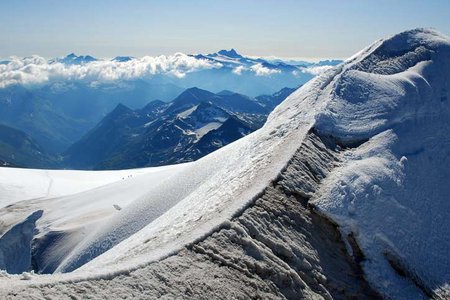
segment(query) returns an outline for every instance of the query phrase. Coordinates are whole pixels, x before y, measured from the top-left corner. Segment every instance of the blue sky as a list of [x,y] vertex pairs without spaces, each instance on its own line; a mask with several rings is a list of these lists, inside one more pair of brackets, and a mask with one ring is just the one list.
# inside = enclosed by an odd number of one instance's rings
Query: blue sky
[[172,54],[176,52],[195,53],[207,53],[232,47],[247,55],[314,58],[345,58],[377,39],[408,29],[419,27],[433,27],[450,36],[450,0],[430,0],[426,1],[410,0],[331,0],[325,1],[277,0],[228,0],[224,1],[202,0],[165,0],[129,0],[125,1],[107,0],[0,0],[0,57],[6,58],[12,55],[25,56],[36,54],[46,57],[62,56],[68,53],[89,54],[100,57],[113,57],[119,55],[141,56],[146,55]]

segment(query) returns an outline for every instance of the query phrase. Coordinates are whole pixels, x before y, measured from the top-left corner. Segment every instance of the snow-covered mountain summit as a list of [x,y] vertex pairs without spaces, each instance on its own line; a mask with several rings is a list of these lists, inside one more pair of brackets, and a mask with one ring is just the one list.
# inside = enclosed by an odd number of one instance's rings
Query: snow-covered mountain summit
[[[218,297],[270,295],[280,298],[384,297],[398,299],[416,299],[444,295],[450,281],[450,217],[450,184],[450,40],[432,29],[417,29],[378,41],[341,64],[309,82],[291,95],[271,113],[263,128],[192,163],[164,171],[164,179],[149,185],[154,178],[145,174],[90,191],[58,198],[19,202],[0,211],[6,217],[6,211],[16,211],[22,218],[12,221],[14,214],[8,215],[11,230],[17,225],[35,223],[38,231],[34,261],[46,263],[58,272],[74,272],[50,276],[32,276],[32,287],[10,276],[0,279],[1,291],[6,294],[14,287],[25,285],[20,291],[23,295],[45,293],[50,285],[56,295],[75,292],[80,284],[88,285],[91,293],[102,293],[104,289],[132,290],[136,279],[152,295],[180,296],[184,293],[204,293]],[[91,203],[91,198],[102,203],[107,213],[86,225],[72,218],[68,225],[60,220],[69,217],[70,211],[62,213],[56,203]],[[115,212],[108,208],[108,199],[113,193],[119,202],[121,193],[128,199]],[[0,242],[2,252],[14,246],[4,229]],[[364,285],[366,280],[377,292],[372,292]],[[115,283],[106,285],[100,278],[107,278]],[[211,284],[218,277],[222,284]],[[341,235],[334,236],[336,225]],[[215,276],[204,278],[205,271]],[[51,238],[55,231],[59,239]],[[135,191],[126,197],[127,190]]]
[[243,56],[237,53],[235,49],[231,48],[233,49],[227,50],[221,50],[216,53],[209,55],[212,56],[216,56],[220,55],[225,56],[231,58],[243,58]]
[[82,55],[78,56],[73,53],[71,53],[66,56],[62,58],[51,60],[51,62],[57,62],[62,63],[68,65],[83,65],[92,62],[98,61],[99,60],[89,55]]
[[[326,106],[316,117],[315,128],[323,134],[331,135],[346,144],[360,146],[348,152],[343,159],[342,165],[332,171],[325,181],[314,204],[323,212],[337,221],[345,234],[354,234],[367,260],[362,264],[370,282],[386,294],[397,298],[406,295],[410,299],[420,296],[410,287],[413,283],[429,296],[435,288],[443,286],[450,282],[449,266],[450,234],[450,204],[448,200],[450,176],[450,147],[450,106],[449,102],[450,72],[450,39],[432,30],[419,29],[408,31],[376,43],[340,66],[332,82],[333,88],[329,93]],[[403,271],[404,277],[398,276]]]

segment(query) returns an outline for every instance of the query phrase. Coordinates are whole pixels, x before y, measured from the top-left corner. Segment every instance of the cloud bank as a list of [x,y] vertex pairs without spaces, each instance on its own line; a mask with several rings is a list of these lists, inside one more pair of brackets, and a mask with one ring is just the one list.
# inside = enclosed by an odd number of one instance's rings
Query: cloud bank
[[12,57],[8,63],[0,64],[0,88],[15,84],[31,85],[44,83],[49,81],[66,80],[108,81],[133,79],[138,78],[148,78],[158,74],[164,74],[179,78],[183,78],[188,73],[204,69],[221,68],[222,64],[202,59],[197,59],[182,53],[178,53],[170,56],[159,56],[155,57],[147,56],[141,58],[137,58],[124,62],[100,60],[78,65],[69,65],[58,62],[49,62],[45,59],[39,56],[35,56],[24,58]]
[[274,74],[281,73],[281,70],[275,69],[271,69],[264,66],[260,63],[258,63],[253,65],[248,68],[244,66],[239,66],[235,68],[234,68],[232,72],[237,75],[241,75],[243,71],[249,71],[254,72],[256,76],[268,76]]
[[328,70],[333,68],[334,67],[329,65],[326,65],[322,66],[314,66],[301,68],[301,70],[302,72],[310,74],[314,76],[320,75]]
[[281,73],[281,71],[277,69],[270,69],[266,67],[265,67],[260,63],[259,63],[250,67],[250,69],[256,73],[256,76],[266,76],[278,73]]
[[[76,64],[71,62],[65,63],[61,60],[48,61],[44,58],[37,55],[25,58],[13,57],[8,62],[0,62],[0,89],[14,84],[29,85],[37,85],[49,82],[68,81],[85,81],[95,84],[122,80],[147,79],[159,74],[179,78],[183,78],[189,73],[197,71],[225,67],[228,71],[230,66],[216,60],[199,58],[181,53],[168,56],[163,55],[154,57],[150,56],[122,60],[99,60]],[[241,75],[245,72],[260,76],[268,76],[281,73],[281,70],[273,67],[269,68],[260,62],[247,62],[232,68],[231,72],[236,75]],[[291,73],[294,77],[302,73],[314,76],[321,74],[332,67],[327,65],[323,66],[312,65],[307,67],[299,67]],[[74,56],[76,59],[83,58]]]

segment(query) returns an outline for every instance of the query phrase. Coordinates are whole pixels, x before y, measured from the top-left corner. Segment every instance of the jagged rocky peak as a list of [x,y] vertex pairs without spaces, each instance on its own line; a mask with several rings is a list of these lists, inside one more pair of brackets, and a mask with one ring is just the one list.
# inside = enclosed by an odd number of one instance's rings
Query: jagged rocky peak
[[217,52],[220,55],[226,56],[232,58],[242,58],[242,56],[236,52],[236,50],[232,48],[233,49],[227,50],[221,50]]
[[69,54],[64,58],[69,59],[74,59],[78,57],[75,53],[74,53],[73,52]]
[[114,58],[113,57],[112,61],[119,62],[127,62],[135,58],[131,56],[118,56]]
[[55,60],[63,63],[66,64],[83,64],[95,61],[97,61],[97,59],[92,56],[88,55],[82,55],[78,56],[74,53],[70,53],[65,57],[61,59],[59,59]]

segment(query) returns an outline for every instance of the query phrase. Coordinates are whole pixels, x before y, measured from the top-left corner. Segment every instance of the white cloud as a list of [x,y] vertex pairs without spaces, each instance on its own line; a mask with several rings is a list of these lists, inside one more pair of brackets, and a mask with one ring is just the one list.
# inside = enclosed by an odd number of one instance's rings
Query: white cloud
[[88,80],[93,82],[98,81],[110,81],[122,79],[129,79],[150,77],[156,74],[168,74],[182,79],[186,74],[198,70],[204,69],[219,68],[223,66],[219,63],[213,63],[207,60],[199,59],[180,53],[174,54],[176,55],[151,57],[147,56],[124,62],[108,61],[96,61],[80,65],[68,65],[58,62],[48,63],[43,57],[35,56],[24,58],[12,57],[9,63],[5,64],[0,64],[0,88],[13,84],[39,84],[54,80]]
[[244,71],[248,69],[243,66],[239,66],[235,68],[234,68],[232,72],[237,75],[241,75],[242,73],[242,71]]
[[260,63],[259,63],[250,67],[250,70],[256,73],[256,76],[267,76],[272,74],[281,73],[281,71],[277,69],[270,69],[266,67],[265,67]]
[[300,69],[303,73],[307,73],[315,76],[323,73],[332,68],[334,67],[332,66],[326,65],[324,66],[314,66],[302,68]]

